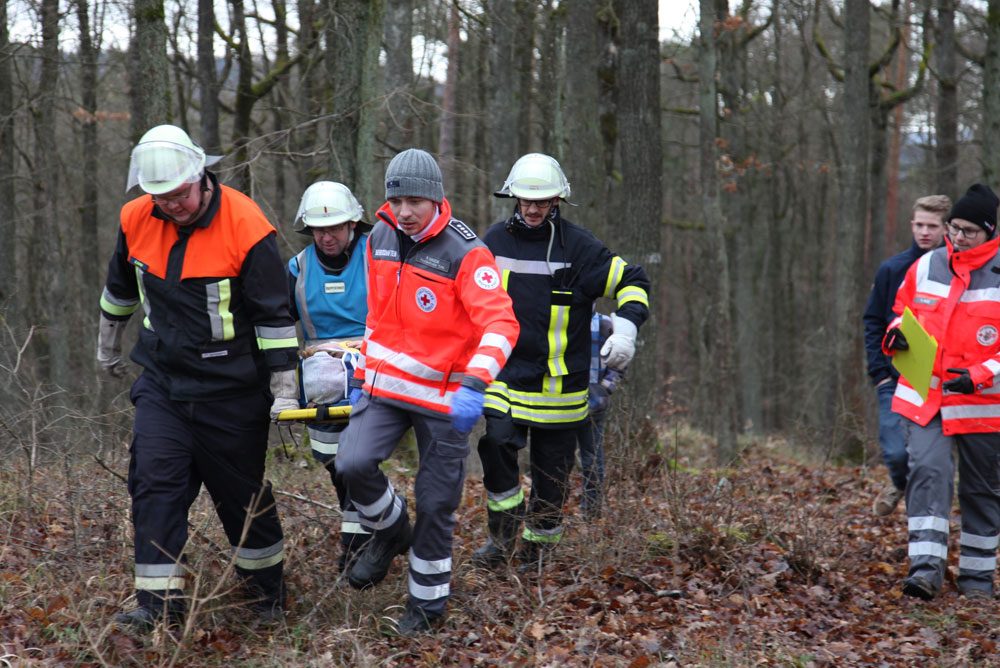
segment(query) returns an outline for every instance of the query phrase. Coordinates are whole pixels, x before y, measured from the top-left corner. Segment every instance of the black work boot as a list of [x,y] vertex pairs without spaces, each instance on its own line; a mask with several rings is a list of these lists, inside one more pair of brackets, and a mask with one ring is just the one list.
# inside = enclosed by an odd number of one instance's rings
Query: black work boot
[[496,568],[507,562],[512,555],[523,520],[526,505],[522,502],[510,510],[504,511],[487,510],[487,516],[489,535],[487,542],[472,553],[471,560],[473,565],[478,568]]
[[375,586],[383,580],[389,569],[394,558],[398,555],[406,553],[411,543],[411,529],[408,515],[404,512],[402,516],[402,524],[392,536],[388,538],[381,537],[376,533],[359,554],[355,563],[348,573],[349,584],[356,589],[363,589]]
[[554,549],[550,545],[531,541],[523,541],[522,546],[517,554],[519,565],[517,570],[522,573],[529,574],[540,572],[548,562]]
[[348,573],[371,538],[371,534],[366,534],[356,533],[354,534],[348,534],[346,539],[342,538],[342,550],[338,562],[338,573]]
[[[164,616],[162,611],[139,606],[136,610],[126,613],[118,613],[113,619],[113,623],[121,629],[139,634],[145,634],[151,632]],[[179,629],[183,624],[183,612],[173,611],[167,614],[166,620],[168,629]]]

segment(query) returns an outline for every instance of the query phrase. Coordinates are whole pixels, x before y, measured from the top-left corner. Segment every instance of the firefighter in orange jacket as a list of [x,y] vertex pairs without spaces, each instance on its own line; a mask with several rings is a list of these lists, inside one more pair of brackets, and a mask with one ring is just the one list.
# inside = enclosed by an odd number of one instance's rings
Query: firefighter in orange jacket
[[137,184],[147,193],[122,207],[121,224],[102,297],[97,359],[110,374],[120,377],[127,368],[120,349],[126,320],[142,306],[142,328],[130,358],[144,368],[130,391],[135,414],[128,483],[135,536],[135,583],[139,608],[115,619],[121,625],[143,632],[162,620],[177,624],[184,612],[185,550],[188,509],[205,483],[233,550],[236,572],[246,581],[253,608],[266,620],[279,620],[284,607],[283,536],[270,487],[263,482],[269,419],[285,408],[298,408],[296,381],[297,341],[273,228],[253,200],[221,184],[205,167],[215,162],[179,128],[164,124],[148,130],[132,152],[127,190]]
[[[368,307],[363,365],[357,367],[351,419],[342,437],[337,464],[360,515],[361,524],[374,534],[349,573],[349,584],[360,589],[375,585],[383,579],[394,557],[409,550],[408,604],[394,631],[406,637],[428,632],[445,610],[450,593],[454,515],[461,498],[470,432],[482,412],[485,389],[495,378],[516,343],[519,328],[493,256],[468,226],[452,217],[437,163],[427,152],[411,148],[392,158],[385,175],[386,204],[380,209],[368,242],[369,272]],[[411,532],[405,499],[397,493],[379,468],[411,425],[415,431],[420,463],[415,483],[416,522]]]
[[996,233],[998,198],[988,186],[976,183],[950,210],[947,226],[950,238],[945,246],[926,254],[910,267],[898,291],[894,311],[899,315],[890,323],[882,346],[887,355],[910,347],[899,327],[905,306],[909,308],[926,331],[937,340],[938,346],[926,400],[902,376],[891,407],[904,419],[909,471],[906,490],[910,566],[903,593],[929,601],[940,592],[944,582],[955,467],[951,446],[957,445],[959,460],[959,496],[962,518],[958,587],[966,597],[992,597],[1000,518],[1000,395],[996,377],[1000,372],[1000,257]]

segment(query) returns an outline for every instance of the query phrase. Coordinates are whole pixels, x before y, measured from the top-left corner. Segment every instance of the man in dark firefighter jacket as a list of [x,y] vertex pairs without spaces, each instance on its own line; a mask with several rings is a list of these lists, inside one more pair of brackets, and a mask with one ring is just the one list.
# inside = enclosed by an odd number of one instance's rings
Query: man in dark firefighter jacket
[[263,482],[269,418],[285,409],[298,408],[296,379],[297,338],[289,311],[284,269],[275,240],[275,231],[253,200],[221,184],[205,167],[215,162],[178,127],[163,124],[147,131],[132,152],[127,190],[138,184],[146,193],[124,205],[120,215],[120,228],[101,300],[98,359],[104,369],[118,377],[128,368],[121,355],[122,334],[128,318],[141,307],[142,327],[130,358],[144,369],[130,390],[135,414],[128,483],[135,536],[135,583],[139,608],[115,619],[121,625],[143,632],[162,620],[176,624],[186,608],[183,593],[186,577],[183,554],[188,532],[188,510],[205,483],[231,545],[236,571],[246,583],[252,606],[264,620],[280,619],[285,603],[282,532],[270,486]]
[[[535,153],[522,156],[513,166],[498,196],[517,198],[512,217],[489,228],[483,240],[496,257],[502,281],[511,298],[521,331],[516,347],[494,383],[487,389],[485,405],[486,432],[477,445],[483,468],[487,500],[489,540],[472,555],[475,564],[489,568],[505,562],[512,553],[523,521],[521,564],[529,569],[538,565],[546,547],[557,545],[563,533],[561,509],[566,499],[568,477],[574,463],[577,433],[587,416],[591,339],[590,323],[595,300],[601,297],[617,299],[618,311],[612,316],[614,332],[600,349],[607,367],[621,370],[632,360],[638,327],[648,318],[648,279],[643,269],[618,257],[588,231],[560,217],[560,200],[569,197],[570,187],[557,161],[547,155]],[[527,444],[529,436],[532,487],[527,505],[522,491],[516,453]]]

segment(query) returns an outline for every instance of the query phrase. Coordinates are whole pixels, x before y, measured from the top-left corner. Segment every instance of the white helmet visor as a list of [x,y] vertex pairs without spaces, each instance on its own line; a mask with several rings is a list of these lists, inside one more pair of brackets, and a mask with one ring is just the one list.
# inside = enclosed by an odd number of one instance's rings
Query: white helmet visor
[[202,175],[207,162],[204,152],[172,142],[164,141],[148,141],[138,144],[132,151],[126,191],[138,184],[146,193],[157,195],[173,191],[185,184],[198,181]]
[[361,220],[364,212],[363,208],[348,188],[342,184],[328,181],[313,183],[304,193],[295,220],[305,227],[330,227],[348,222]]

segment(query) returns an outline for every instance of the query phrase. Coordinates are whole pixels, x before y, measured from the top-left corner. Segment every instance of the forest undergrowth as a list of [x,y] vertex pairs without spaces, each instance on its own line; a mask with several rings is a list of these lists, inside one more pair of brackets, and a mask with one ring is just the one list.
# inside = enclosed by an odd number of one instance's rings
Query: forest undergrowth
[[[285,531],[290,611],[284,624],[262,627],[241,605],[224,534],[204,491],[192,509],[188,562],[192,609],[183,630],[136,637],[111,625],[114,613],[134,607],[125,446],[98,454],[65,456],[28,467],[29,460],[14,451],[5,456],[0,479],[0,666],[538,666],[707,667],[1000,666],[1000,615],[995,601],[973,603],[958,595],[954,582],[957,559],[957,514],[953,522],[949,579],[940,598],[928,604],[900,596],[907,565],[905,514],[901,506],[891,518],[874,518],[869,507],[885,470],[801,461],[788,455],[793,445],[779,440],[745,443],[736,462],[725,468],[711,467],[707,439],[675,427],[636,448],[608,442],[608,494],[602,518],[586,523],[579,507],[579,477],[574,475],[564,541],[541,572],[524,573],[511,566],[487,572],[471,568],[468,555],[486,538],[481,479],[472,472],[458,516],[450,613],[436,634],[413,640],[382,636],[385,619],[400,616],[406,597],[405,559],[397,559],[384,583],[372,591],[354,592],[337,573],[339,515],[329,478],[294,440],[274,447],[268,465]],[[388,463],[387,473],[412,502],[413,462],[405,455]]]

